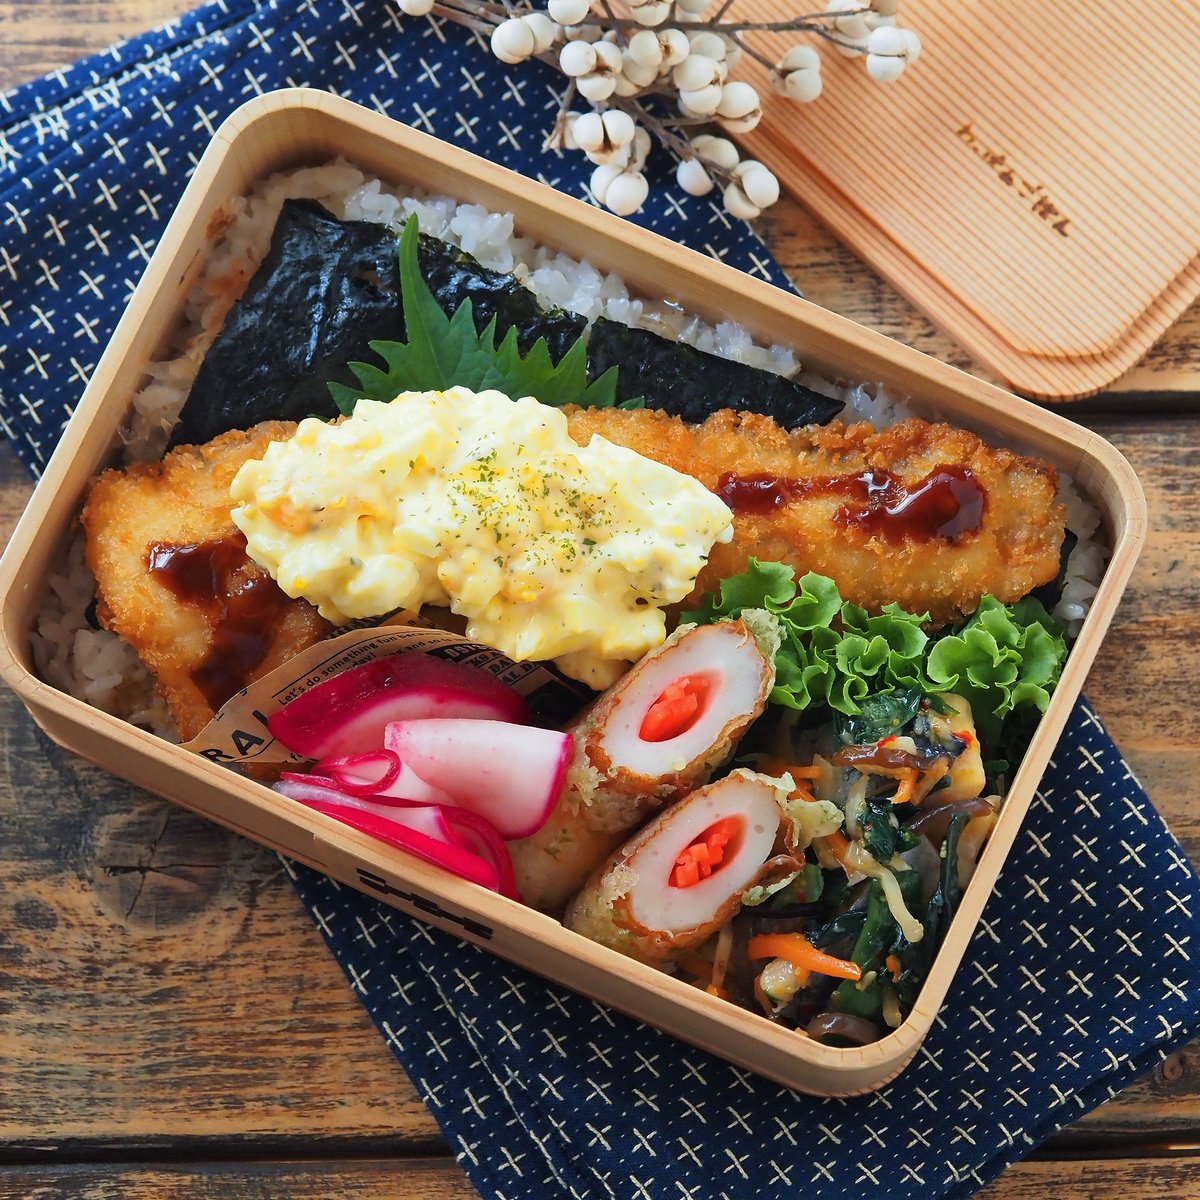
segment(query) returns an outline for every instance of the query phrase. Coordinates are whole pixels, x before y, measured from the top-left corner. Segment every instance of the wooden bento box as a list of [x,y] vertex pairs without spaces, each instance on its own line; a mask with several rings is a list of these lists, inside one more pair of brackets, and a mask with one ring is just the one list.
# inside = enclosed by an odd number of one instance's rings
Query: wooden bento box
[[[0,672],[54,741],[132,781],[406,912],[789,1087],[816,1094],[849,1095],[880,1087],[905,1068],[931,1027],[1121,595],[1146,532],[1145,502],[1138,481],[1123,456],[1095,434],[841,317],[574,199],[323,91],[289,89],[247,103],[222,125],[200,163],[0,564]],[[933,410],[997,443],[1044,456],[1070,473],[1101,511],[1112,556],[1089,615],[916,1006],[903,1025],[878,1042],[857,1049],[825,1046],[569,932],[556,921],[389,847],[50,687],[34,675],[28,640],[46,582],[72,532],[89,478],[116,459],[117,433],[147,364],[169,335],[207,245],[212,220],[225,203],[271,172],[340,157],[385,180],[515,214],[517,231],[623,277],[633,294],[672,299],[709,322],[735,319],[763,343],[790,345],[808,368],[845,381],[883,382],[910,399],[915,411]]]

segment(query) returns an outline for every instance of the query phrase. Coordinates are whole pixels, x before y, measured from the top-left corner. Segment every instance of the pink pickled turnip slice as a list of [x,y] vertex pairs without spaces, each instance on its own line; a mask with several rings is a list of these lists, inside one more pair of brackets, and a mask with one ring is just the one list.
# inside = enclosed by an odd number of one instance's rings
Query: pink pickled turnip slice
[[394,722],[387,726],[384,745],[433,786],[448,792],[457,804],[488,819],[506,840],[528,837],[544,824],[562,789],[573,751],[571,734],[496,721],[431,719]]
[[465,845],[464,841],[445,821],[441,814],[441,806],[408,801],[351,794],[341,790],[336,780],[321,776],[284,773],[272,789],[304,804],[326,803],[352,807],[409,825],[450,844]]
[[482,857],[490,861],[495,866],[498,876],[497,892],[509,898],[520,901],[511,858],[507,845],[493,824],[478,814],[461,807],[447,806],[442,809],[442,815],[475,850]]
[[450,827],[441,808],[437,806],[395,806],[374,804],[361,798],[336,793],[327,788],[284,779],[273,789],[313,810],[334,818],[360,831],[493,891],[501,891],[501,873],[496,865],[465,847],[460,836]]
[[392,751],[380,749],[361,754],[345,755],[324,758],[314,765],[313,774],[331,778],[339,790],[354,795],[370,796],[380,799],[386,797],[405,802],[444,805],[455,803],[453,798],[447,793],[426,783]]
[[522,723],[529,718],[523,698],[482,669],[414,652],[387,656],[353,668],[318,685],[286,705],[267,720],[271,734],[292,752],[316,759],[376,751],[382,746],[385,725],[399,720],[454,717]]

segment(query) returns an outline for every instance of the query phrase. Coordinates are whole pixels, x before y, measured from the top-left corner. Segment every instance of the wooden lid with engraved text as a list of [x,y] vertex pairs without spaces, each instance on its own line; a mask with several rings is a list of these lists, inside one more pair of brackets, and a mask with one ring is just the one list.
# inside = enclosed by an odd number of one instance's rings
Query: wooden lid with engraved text
[[[757,130],[740,138],[746,152],[770,165],[784,185],[946,332],[1020,391],[1048,400],[1071,399],[1100,390],[1133,365],[1200,292],[1200,210],[1191,193],[1200,165],[1200,91],[1194,84],[1195,49],[1200,42],[1200,3],[1180,0],[1164,22],[1143,6],[1104,0],[1074,6],[1045,0],[911,0],[900,7],[900,24],[916,28],[924,44],[920,57],[896,83],[880,85],[867,78],[862,59],[848,59],[820,41],[825,91],[814,104],[794,104],[771,93],[764,68],[747,56],[736,72],[759,87],[765,115]],[[790,15],[786,0],[738,0],[738,20],[777,21]],[[748,43],[774,61],[796,36],[753,33]]]

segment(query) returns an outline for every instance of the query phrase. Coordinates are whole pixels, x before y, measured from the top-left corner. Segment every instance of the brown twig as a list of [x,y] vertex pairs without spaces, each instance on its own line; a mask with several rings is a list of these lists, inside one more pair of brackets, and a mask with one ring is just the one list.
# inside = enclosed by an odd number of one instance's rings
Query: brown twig
[[560,108],[553,127],[543,144],[544,151],[562,147],[569,110],[576,93],[576,84],[574,78],[570,78],[560,104]]

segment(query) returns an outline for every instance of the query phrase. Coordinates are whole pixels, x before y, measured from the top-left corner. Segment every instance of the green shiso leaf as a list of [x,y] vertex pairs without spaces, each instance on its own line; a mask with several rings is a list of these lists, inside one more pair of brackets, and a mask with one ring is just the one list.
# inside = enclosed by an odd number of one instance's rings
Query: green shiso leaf
[[773,704],[796,710],[825,705],[845,719],[844,726],[865,734],[883,723],[898,720],[925,696],[954,691],[970,701],[980,735],[994,745],[1005,717],[1017,709],[1045,710],[1067,654],[1063,631],[1039,601],[1029,596],[1008,607],[988,595],[968,621],[934,640],[922,629],[930,615],[910,613],[891,602],[876,616],[842,599],[833,580],[810,572],[797,580],[790,566],[751,558],[746,571],[722,580],[717,593],[707,595],[701,608],[681,615],[681,620],[702,623],[735,617],[748,608],[763,608],[780,618],[783,638],[776,659],[776,681],[769,698]]
[[578,339],[555,365],[544,340],[539,338],[525,355],[519,351],[516,328],[512,326],[497,347],[495,317],[482,330],[476,329],[471,299],[464,300],[453,316],[448,318],[421,275],[418,263],[418,222],[415,214],[406,224],[399,244],[399,264],[407,343],[374,340],[369,346],[383,361],[383,367],[362,361],[349,364],[360,388],[329,383],[329,391],[340,411],[348,416],[360,398],[389,402],[404,391],[444,390],[457,385],[477,391],[495,389],[515,399],[531,395],[545,405],[613,406],[616,395],[617,371],[615,365],[589,385],[587,381],[586,346]]

